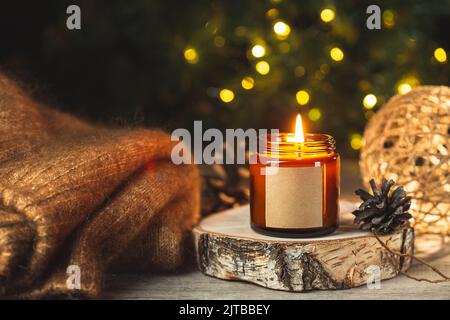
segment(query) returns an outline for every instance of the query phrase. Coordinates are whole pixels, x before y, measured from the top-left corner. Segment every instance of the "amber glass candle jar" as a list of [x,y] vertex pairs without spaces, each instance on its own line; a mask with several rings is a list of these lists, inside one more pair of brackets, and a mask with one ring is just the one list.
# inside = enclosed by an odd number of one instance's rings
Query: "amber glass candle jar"
[[333,232],[337,228],[338,222],[338,206],[340,175],[340,163],[339,156],[335,150],[335,141],[332,136],[324,134],[305,134],[303,142],[290,142],[292,134],[282,133],[275,139],[268,136],[265,142],[266,150],[258,152],[256,163],[250,164],[251,180],[251,195],[250,199],[251,215],[251,225],[255,231],[274,236],[291,237],[309,237],[322,235]]

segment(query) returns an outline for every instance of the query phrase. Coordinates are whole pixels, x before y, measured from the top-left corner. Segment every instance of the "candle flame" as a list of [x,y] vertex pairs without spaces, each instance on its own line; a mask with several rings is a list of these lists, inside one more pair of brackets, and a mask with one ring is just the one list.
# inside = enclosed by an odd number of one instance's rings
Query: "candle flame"
[[295,132],[294,137],[289,137],[287,138],[287,142],[295,142],[300,143],[304,142],[304,136],[302,123],[302,119],[299,113],[296,118]]

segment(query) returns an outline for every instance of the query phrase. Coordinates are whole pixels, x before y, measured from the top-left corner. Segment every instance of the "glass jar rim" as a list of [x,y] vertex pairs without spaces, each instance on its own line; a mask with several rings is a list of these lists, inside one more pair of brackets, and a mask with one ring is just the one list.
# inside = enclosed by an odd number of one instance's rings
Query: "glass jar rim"
[[335,140],[331,135],[318,133],[308,133],[304,134],[305,142],[298,142],[288,141],[288,138],[294,138],[294,133],[280,133],[275,135],[271,134],[264,136],[266,150],[261,150],[268,155],[274,154],[278,154],[279,156],[300,157],[304,155],[330,154],[334,152],[336,148],[336,144]]

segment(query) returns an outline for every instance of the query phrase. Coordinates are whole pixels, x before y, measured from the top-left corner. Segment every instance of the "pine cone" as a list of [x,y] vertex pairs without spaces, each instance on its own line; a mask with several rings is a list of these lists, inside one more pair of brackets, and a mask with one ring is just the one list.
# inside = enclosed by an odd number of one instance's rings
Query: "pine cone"
[[369,182],[373,192],[373,195],[362,189],[355,190],[355,194],[359,196],[363,202],[353,213],[356,216],[353,222],[360,225],[361,230],[375,231],[381,234],[387,234],[396,230],[409,220],[413,216],[407,212],[411,205],[411,197],[407,196],[402,186],[398,187],[389,195],[390,188],[396,183],[392,180],[387,181],[383,178],[380,191],[373,178]]
[[215,164],[213,165],[205,165],[201,166],[202,178],[202,216],[247,204],[249,200],[249,171],[245,166],[233,165],[227,165]]

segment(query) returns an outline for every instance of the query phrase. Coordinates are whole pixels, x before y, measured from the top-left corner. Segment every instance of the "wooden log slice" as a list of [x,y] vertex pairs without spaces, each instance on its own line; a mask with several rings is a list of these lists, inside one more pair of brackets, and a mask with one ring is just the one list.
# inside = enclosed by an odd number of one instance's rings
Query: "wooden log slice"
[[[392,254],[382,246],[371,233],[358,230],[351,222],[350,213],[356,205],[342,200],[340,204],[341,212],[341,225],[338,230],[329,235],[316,238],[304,238],[300,239],[271,237],[257,233],[250,227],[249,206],[245,206],[212,215],[204,219],[193,231],[198,265],[201,271],[208,275],[223,279],[246,281],[268,288],[289,291],[306,291],[316,289],[343,289],[364,285],[379,274],[382,280],[395,277],[400,270],[406,271],[411,263],[411,258],[401,258]],[[380,237],[390,249],[405,253],[413,253],[414,241],[414,232],[411,227],[407,226],[393,234]]]

